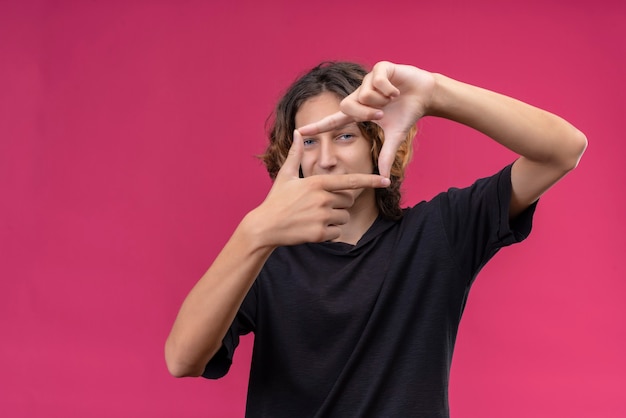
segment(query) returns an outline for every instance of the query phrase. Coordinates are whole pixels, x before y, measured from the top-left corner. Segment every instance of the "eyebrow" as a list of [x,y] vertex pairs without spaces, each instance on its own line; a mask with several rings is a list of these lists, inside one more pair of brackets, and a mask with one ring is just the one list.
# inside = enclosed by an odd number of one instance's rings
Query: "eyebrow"
[[[351,122],[349,123],[344,125],[324,132],[327,132],[331,133],[333,135],[345,130],[352,129],[357,130],[360,134],[360,129],[357,122]],[[304,138],[313,138],[319,135],[323,132],[318,133],[319,134],[305,136]]]

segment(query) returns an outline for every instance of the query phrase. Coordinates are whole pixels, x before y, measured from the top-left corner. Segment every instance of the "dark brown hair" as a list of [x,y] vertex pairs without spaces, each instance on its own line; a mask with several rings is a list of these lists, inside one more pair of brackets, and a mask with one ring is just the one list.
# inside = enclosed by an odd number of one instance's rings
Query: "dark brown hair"
[[[308,72],[293,83],[279,102],[273,114],[268,120],[268,129],[269,144],[265,152],[261,157],[271,178],[275,178],[286,158],[292,142],[296,114],[304,102],[324,92],[330,92],[335,94],[341,99],[345,98],[360,86],[367,71],[358,64],[347,62],[323,62]],[[381,215],[387,219],[398,219],[402,217],[401,202],[401,184],[403,180],[406,167],[411,157],[412,151],[412,141],[417,129],[412,128],[407,137],[398,150],[391,169],[391,185],[387,188],[375,190],[376,202]],[[372,149],[372,162],[377,174],[378,156],[384,140],[383,130],[376,124],[372,122],[359,122],[358,126],[365,138],[371,141]]]

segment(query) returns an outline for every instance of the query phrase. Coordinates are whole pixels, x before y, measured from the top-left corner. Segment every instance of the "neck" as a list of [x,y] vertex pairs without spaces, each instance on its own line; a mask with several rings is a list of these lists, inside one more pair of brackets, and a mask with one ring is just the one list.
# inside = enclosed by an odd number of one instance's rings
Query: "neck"
[[338,238],[332,241],[338,242],[342,242],[354,245],[358,242],[375,221],[378,216],[379,211],[377,206],[373,189],[365,189],[355,201],[354,205],[349,209],[350,219],[348,223],[340,226],[341,234]]

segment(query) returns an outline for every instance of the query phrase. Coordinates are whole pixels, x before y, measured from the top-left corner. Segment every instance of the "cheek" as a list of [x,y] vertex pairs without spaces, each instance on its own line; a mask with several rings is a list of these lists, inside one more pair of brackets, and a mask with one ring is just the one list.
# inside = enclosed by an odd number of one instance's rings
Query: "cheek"
[[312,165],[311,158],[307,158],[307,157],[308,156],[304,155],[301,160],[300,165],[300,172],[301,176],[306,177],[310,176],[312,173]]
[[359,172],[372,173],[374,169],[374,165],[373,163],[371,154],[367,153],[361,153],[358,157],[353,160],[358,169]]
[[371,147],[371,145],[368,141],[364,140],[359,143],[357,148],[354,149],[353,161],[359,165],[363,172],[372,172],[374,168],[373,157]]

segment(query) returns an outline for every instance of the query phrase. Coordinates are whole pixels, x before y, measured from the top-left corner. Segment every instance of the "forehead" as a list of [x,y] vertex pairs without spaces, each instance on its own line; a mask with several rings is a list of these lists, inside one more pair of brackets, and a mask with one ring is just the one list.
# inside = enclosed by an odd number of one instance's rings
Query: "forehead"
[[339,106],[341,99],[336,94],[329,92],[324,92],[307,100],[301,105],[295,116],[295,124],[296,128],[315,122],[340,110]]

